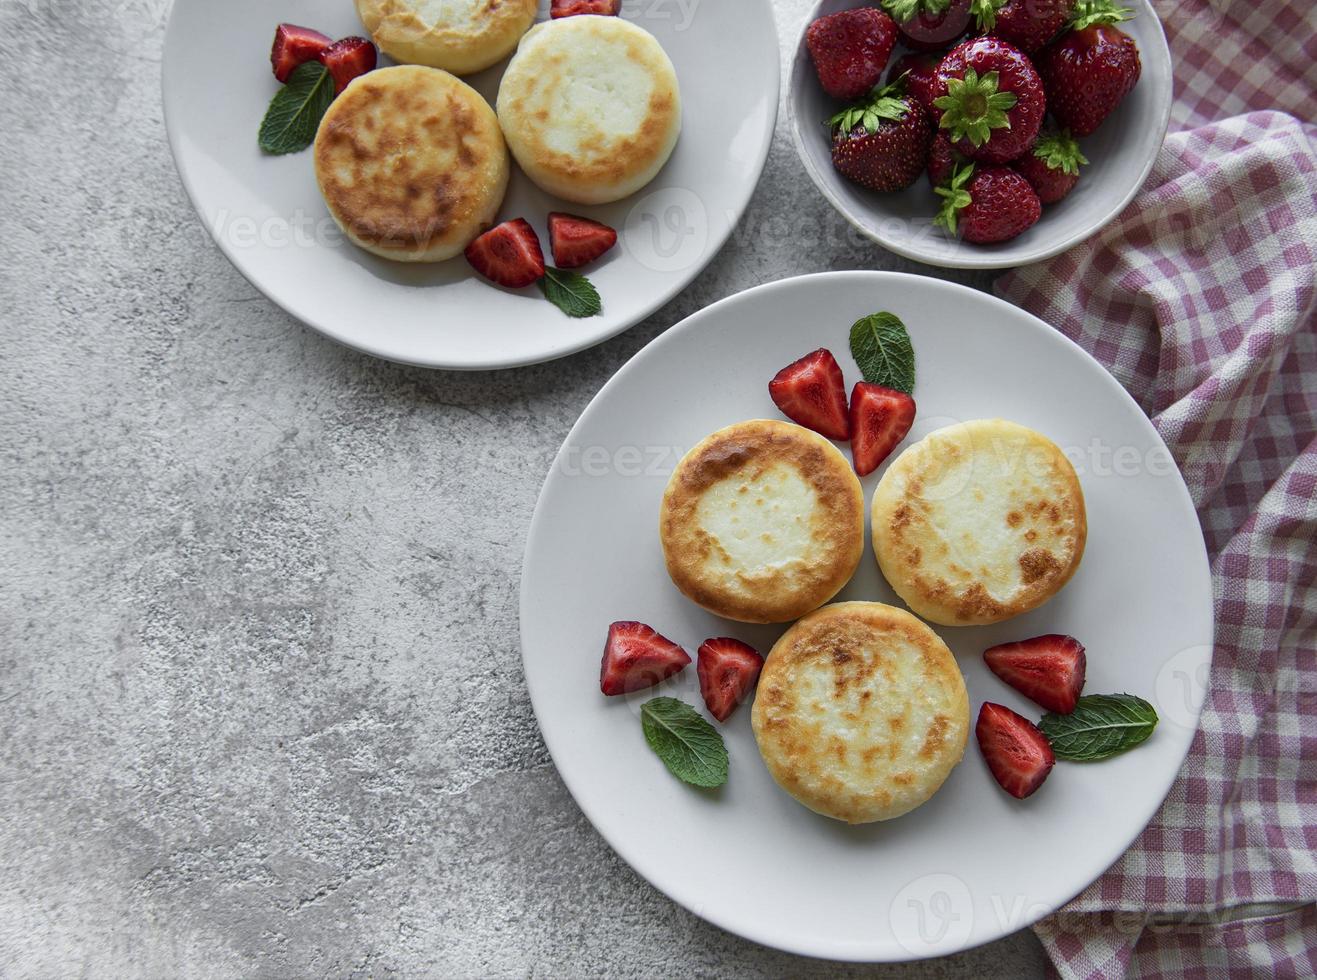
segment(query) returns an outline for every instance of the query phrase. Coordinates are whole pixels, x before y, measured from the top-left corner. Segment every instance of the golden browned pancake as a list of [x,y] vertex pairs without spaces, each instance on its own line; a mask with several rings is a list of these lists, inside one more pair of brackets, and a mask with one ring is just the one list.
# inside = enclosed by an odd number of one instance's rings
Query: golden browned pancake
[[653,179],[671,154],[680,130],[681,102],[675,70],[662,48],[648,32],[615,16],[573,16],[536,25],[522,40],[501,81],[497,102],[499,119],[513,156],[531,180],[548,192],[571,202],[595,204],[614,201],[632,194]]
[[998,419],[966,422],[936,431],[901,454],[887,469],[874,493],[872,505],[873,543],[879,566],[893,588],[919,616],[943,625],[971,625],[997,622],[1039,607],[1067,583],[1082,559],[1087,531],[1084,497],[1074,469],[1059,447],[1042,435],[1016,423]]
[[476,91],[446,72],[417,65],[378,69],[355,80],[333,102],[321,122],[315,142],[314,157],[317,181],[332,216],[353,243],[382,257],[405,261],[437,261],[459,254],[470,241],[492,224],[508,185],[509,159],[494,112]]
[[752,712],[752,727],[765,764],[778,785],[811,810],[855,825],[901,816],[930,799],[962,758],[969,728],[969,705],[963,677],[949,649],[932,630],[906,611],[876,602],[845,602],[820,608],[793,625],[771,649],[759,680]]
[[537,0],[356,0],[357,11],[364,25],[382,51],[399,62],[424,65],[464,75],[483,70],[508,55],[535,20]]
[[827,439],[802,427],[781,421],[753,420],[725,427],[703,440],[680,461],[669,482],[661,505],[660,536],[669,574],[678,588],[691,600],[720,616],[745,622],[763,623],[789,621],[827,602],[847,583],[857,566],[863,549],[863,497],[859,482],[844,455]]

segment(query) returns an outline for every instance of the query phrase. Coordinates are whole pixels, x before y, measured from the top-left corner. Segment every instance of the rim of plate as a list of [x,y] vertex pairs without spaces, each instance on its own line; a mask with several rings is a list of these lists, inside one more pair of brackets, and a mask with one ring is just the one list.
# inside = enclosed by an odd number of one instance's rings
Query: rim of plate
[[[266,284],[265,277],[237,260],[235,248],[211,233],[199,206],[195,180],[183,158],[178,141],[178,126],[170,98],[171,51],[178,50],[177,26],[179,10],[187,0],[175,0],[170,10],[162,42],[161,97],[167,139],[175,167],[190,202],[208,236],[234,268],[263,296],[297,321],[345,347],[397,364],[440,370],[465,371],[497,370],[524,367],[560,359],[610,340],[654,313],[689,285],[717,257],[746,210],[763,174],[775,132],[780,106],[782,79],[780,56],[773,59],[772,112],[755,154],[755,178],[746,183],[728,211],[726,230],[711,236],[711,247],[701,261],[674,275],[669,286],[655,295],[633,318],[625,319],[605,330],[539,354],[492,359],[488,358],[459,363],[435,359],[427,360],[412,358],[402,352],[348,336],[324,322],[306,318],[283,303]],[[780,37],[770,0],[757,0],[775,43],[775,54],[780,51]]]
[[917,249],[910,248],[863,225],[831,190],[811,160],[803,142],[802,128],[798,123],[794,100],[790,96],[796,74],[802,63],[806,32],[826,0],[816,0],[800,28],[788,75],[786,107],[787,125],[798,156],[818,191],[828,202],[857,232],[899,256],[940,268],[983,269],[1011,268],[1048,259],[1097,234],[1121,213],[1143,187],[1159,155],[1168,131],[1173,100],[1172,61],[1164,26],[1149,0],[1130,0],[1139,10],[1139,15],[1155,23],[1153,53],[1171,81],[1161,105],[1155,129],[1160,134],[1155,149],[1144,162],[1138,177],[1121,197],[1090,227],[1024,254],[1003,259],[996,252],[984,251],[981,256],[935,258]]
[[[703,321],[749,295],[791,289],[800,281],[815,280],[898,283],[912,279],[937,285],[933,288],[972,294],[987,304],[1008,311],[1046,339],[1042,342],[1076,350],[1102,378],[1113,394],[1135,410],[1157,446],[1168,447],[1139,405],[1117,380],[1088,352],[1032,314],[1000,298],[957,283],[905,272],[853,270],[805,274],[755,286],[721,299],[684,318],[634,354],[600,389],[577,418],[551,464],[530,521],[519,586],[519,628],[524,672],[534,715],[555,768],[577,806],[616,854],[653,887],[690,912],[732,934],[769,947],[802,956],[856,963],[903,962],[946,956],[983,945],[1029,927],[1059,909],[1094,882],[1134,843],[1160,808],[1178,776],[1193,741],[1206,697],[1206,690],[1195,691],[1194,729],[1185,729],[1180,764],[1167,773],[1135,832],[1112,852],[1083,863],[1082,879],[1065,899],[1049,907],[1031,910],[1008,928],[999,928],[956,947],[915,954],[904,952],[898,957],[877,955],[851,945],[843,948],[782,942],[770,934],[701,904],[693,888],[657,881],[645,870],[642,849],[627,842],[610,826],[602,825],[581,802],[580,783],[560,765],[555,736],[546,731],[527,667],[526,600],[530,558],[545,522],[550,520],[544,509],[545,495],[562,462],[562,455],[594,411],[599,411],[614,387],[622,387],[635,364],[642,358],[688,332],[699,329]],[[1200,529],[1201,561],[1210,597],[1211,585],[1210,564],[1193,500],[1177,466],[1177,492],[1184,516]],[[1209,603],[1207,612],[1209,643],[1214,654],[1215,638],[1215,608]]]

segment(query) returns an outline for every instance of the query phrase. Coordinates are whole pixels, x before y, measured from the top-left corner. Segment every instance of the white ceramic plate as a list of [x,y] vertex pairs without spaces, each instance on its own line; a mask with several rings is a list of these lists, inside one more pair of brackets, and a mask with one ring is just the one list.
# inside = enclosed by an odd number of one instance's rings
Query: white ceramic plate
[[1089,161],[1076,188],[1062,201],[1044,208],[1042,217],[1032,228],[1011,241],[988,246],[960,242],[931,224],[940,203],[925,177],[903,192],[885,194],[869,191],[841,177],[832,166],[826,130],[821,123],[841,106],[822,91],[804,40],[804,31],[815,18],[857,5],[855,0],[821,0],[803,22],[787,90],[788,125],[805,168],[826,199],[860,232],[898,254],[937,266],[985,269],[1012,267],[1043,260],[1095,234],[1122,211],[1146,180],[1166,135],[1172,100],[1171,58],[1161,23],[1148,0],[1129,0],[1128,5],[1137,16],[1119,26],[1138,43],[1142,67],[1141,78],[1132,92],[1095,133],[1079,141]]
[[[1117,859],[1155,812],[1188,751],[1202,699],[1212,637],[1212,593],[1204,544],[1188,493],[1155,429],[1114,379],[1078,347],[1031,316],[995,298],[935,279],[890,273],[848,272],[794,278],[743,292],[693,315],[644,348],[600,391],[573,429],[544,485],[529,535],[521,590],[521,627],[526,680],[546,743],[574,799],[616,851],[653,884],[699,915],[746,938],[802,954],[861,961],[893,961],[954,952],[1025,927],[1072,897]],[[1053,601],[1033,613],[992,627],[940,628],[966,675],[973,708],[993,699],[1036,719],[1042,712],[984,669],[980,652],[993,643],[1055,631],[1075,634],[1088,646],[1088,693],[1135,692],[1155,703],[1163,720],[1150,741],[1127,755],[1090,766],[1060,763],[1034,798],[1016,802],[996,787],[972,740],[964,760],[930,803],[895,821],[854,828],[814,815],[777,788],[759,759],[745,705],[722,727],[731,757],[729,782],[717,792],[698,791],[671,777],[643,741],[638,707],[654,694],[671,694],[702,708],[694,665],[656,689],[610,699],[598,691],[599,661],[610,621],[640,619],[693,651],[707,636],[736,635],[766,652],[784,627],[751,627],[716,618],[683,598],[667,579],[656,533],[660,496],[677,458],[702,437],[734,420],[777,416],[766,383],[780,367],[819,345],[835,351],[851,385],[858,378],[846,341],[854,319],[883,308],[902,316],[917,348],[919,417],[909,441],[954,421],[999,415],[1035,427],[1056,440],[1075,460],[1086,493],[1090,530],[1086,556],[1074,579]],[[900,602],[882,581],[868,545],[859,572],[838,598]],[[862,481],[869,497],[881,471]]]
[[[536,289],[506,292],[481,281],[461,258],[416,267],[376,258],[346,243],[334,225],[316,188],[310,150],[284,157],[265,157],[256,146],[257,127],[278,84],[269,70],[269,48],[278,21],[301,23],[335,37],[364,33],[351,1],[284,0],[276,5],[262,0],[176,0],[166,35],[162,73],[166,125],[182,180],[207,229],[230,260],[261,291],[288,312],[342,343],[393,361],[456,369],[507,367],[556,358],[600,342],[643,318],[681,290],[716,254],[748,202],[766,160],[778,104],[779,50],[769,0],[741,0],[734,4],[676,0],[625,0],[622,14],[657,37],[675,65],[684,102],[683,130],[674,154],[654,182],[631,198],[599,208],[564,204],[538,190],[516,168],[500,216],[530,219],[547,250],[545,219],[551,209],[586,214],[618,228],[622,241],[611,257],[586,270],[605,302],[602,316],[570,320],[545,301]],[[493,104],[503,64],[466,79]]]

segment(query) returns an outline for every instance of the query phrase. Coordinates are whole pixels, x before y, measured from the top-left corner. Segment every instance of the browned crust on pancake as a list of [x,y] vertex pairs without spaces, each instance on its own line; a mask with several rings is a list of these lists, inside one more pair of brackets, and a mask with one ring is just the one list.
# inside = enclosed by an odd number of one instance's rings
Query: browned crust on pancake
[[[918,443],[894,463],[875,492],[873,537],[875,554],[886,579],[916,613],[941,625],[980,625],[998,622],[1032,610],[1046,602],[1068,583],[1082,561],[1087,535],[1086,511],[1082,489],[1072,464],[1055,445],[1037,433],[1030,432],[1028,465],[1033,483],[1047,484],[1047,491],[1034,494],[1004,515],[985,514],[985,520],[1003,520],[1007,528],[1017,532],[1026,545],[1016,558],[1021,572],[1022,586],[1006,601],[993,596],[981,582],[973,581],[975,572],[952,559],[946,541],[939,541],[929,503],[921,497],[924,482],[910,460],[919,458],[925,447]],[[902,475],[908,477],[905,497],[889,508],[881,484]],[[953,441],[938,441],[939,449],[945,456],[958,458],[965,448]],[[958,581],[953,583],[935,570],[942,564]],[[961,426],[999,425],[1001,420],[981,420]],[[933,440],[948,430],[927,437]]]
[[[934,632],[907,611],[875,602],[849,602],[826,606],[801,619],[780,638],[765,661],[752,711],[752,726],[767,768],[780,786],[811,810],[852,823],[886,819],[908,812],[932,796],[962,757],[969,730],[969,705],[963,677],[949,649]],[[843,713],[847,737],[824,729],[802,691],[816,692],[821,685],[803,683],[803,674],[821,672],[829,697],[863,707]],[[914,704],[934,704],[933,717],[926,723],[911,710]],[[904,644],[914,648],[917,664],[897,663],[909,654]],[[835,773],[840,767],[850,777],[849,784]],[[908,745],[919,744],[911,759]]]
[[320,124],[314,151],[317,179],[329,210],[356,243],[380,252],[423,253],[449,241],[458,249],[491,223],[507,184],[507,154],[493,111],[476,92],[452,76],[437,69],[409,66],[375,71],[353,82],[335,101]]
[[[580,143],[580,154],[555,151],[542,136],[542,127],[556,123],[544,109],[534,107],[572,84],[565,53],[544,50],[555,35],[538,36],[529,35],[517,58],[533,44],[534,73],[518,80],[519,66],[515,57],[499,90],[498,113],[514,155],[527,174],[553,192],[563,194],[575,189],[624,186],[668,154],[675,124],[680,118],[680,94],[675,74],[666,55],[648,35],[609,38],[624,49],[629,60],[648,68],[655,85],[639,128],[633,133],[606,137],[598,133]],[[536,30],[581,30],[604,31],[614,26],[609,18],[573,18],[542,25]]]
[[[744,622],[765,623],[792,620],[830,600],[852,576],[863,551],[864,500],[860,485],[845,457],[825,438],[797,425],[774,420],[753,420],[731,425],[707,437],[680,461],[665,490],[660,513],[660,537],[670,578],[688,598],[717,615]],[[723,584],[703,574],[705,562],[718,543],[698,525],[697,511],[702,495],[719,482],[742,472],[751,479],[782,463],[794,467],[814,491],[816,503],[811,530],[817,553],[789,584],[769,576],[756,580],[750,596],[730,591]]]
[[463,74],[480,71],[506,56],[534,22],[537,6],[536,0],[486,0],[473,28],[461,29],[454,25],[426,22],[416,13],[410,0],[356,0],[356,7],[363,24],[381,50],[400,62],[425,65]]

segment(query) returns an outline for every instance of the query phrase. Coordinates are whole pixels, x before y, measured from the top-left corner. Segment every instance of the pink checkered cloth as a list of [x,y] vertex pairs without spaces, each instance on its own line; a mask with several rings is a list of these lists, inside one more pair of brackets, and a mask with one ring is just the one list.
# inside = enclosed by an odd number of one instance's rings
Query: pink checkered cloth
[[1312,0],[1157,0],[1174,57],[1176,102],[1170,134],[1147,185],[1120,217],[1093,239],[1048,262],[1006,273],[996,291],[1049,322],[1105,364],[1144,407],[1177,458],[1198,509],[1212,563],[1216,597],[1216,645],[1205,710],[1187,761],[1159,814],[1124,856],[1064,910],[1034,926],[1061,977],[1317,977],[1317,460],[1317,317],[1313,308],[1317,251],[1317,11]]

